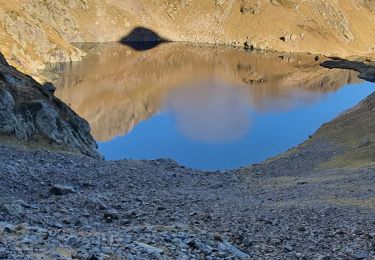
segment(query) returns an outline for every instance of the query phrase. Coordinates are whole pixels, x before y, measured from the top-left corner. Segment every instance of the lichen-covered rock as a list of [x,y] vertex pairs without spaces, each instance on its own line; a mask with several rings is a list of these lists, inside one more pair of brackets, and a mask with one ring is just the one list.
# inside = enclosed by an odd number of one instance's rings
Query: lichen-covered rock
[[65,104],[53,95],[48,87],[44,87],[28,76],[21,73],[9,65],[0,53],[0,136],[13,136],[18,139],[26,141],[35,140],[43,140],[51,144],[57,144],[63,149],[67,150],[78,151],[89,156],[96,158],[102,158],[96,150],[97,145],[90,133],[90,126],[85,120],[81,118]]

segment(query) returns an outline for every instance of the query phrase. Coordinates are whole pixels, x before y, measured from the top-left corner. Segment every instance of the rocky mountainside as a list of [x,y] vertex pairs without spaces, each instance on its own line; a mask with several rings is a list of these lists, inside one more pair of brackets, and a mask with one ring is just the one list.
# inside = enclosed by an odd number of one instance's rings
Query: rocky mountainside
[[7,64],[3,56],[0,53],[0,135],[2,143],[8,139],[14,143],[15,138],[19,140],[27,141],[37,146],[42,146],[46,144],[54,146],[58,149],[79,152],[95,158],[102,158],[96,150],[97,146],[96,143],[90,134],[90,127],[86,121],[81,118],[65,104],[53,95],[54,88],[52,84],[41,85],[30,77],[23,74]]
[[80,59],[85,54],[70,43],[75,42],[95,42],[118,41],[139,26],[149,28],[164,38],[175,41],[203,42],[238,45],[266,49],[281,51],[308,52],[339,56],[374,56],[375,43],[375,3],[370,0],[349,0],[331,1],[319,0],[313,1],[291,0],[185,0],[181,1],[173,0],[60,0],[50,1],[28,0],[16,0],[12,1],[0,0],[0,50],[11,64],[25,72],[37,76],[37,69],[43,68],[45,63]]

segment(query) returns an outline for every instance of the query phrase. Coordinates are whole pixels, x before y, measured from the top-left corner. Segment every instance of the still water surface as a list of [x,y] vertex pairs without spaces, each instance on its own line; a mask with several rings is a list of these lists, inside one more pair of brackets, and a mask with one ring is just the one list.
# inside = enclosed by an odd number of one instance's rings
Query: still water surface
[[327,70],[319,67],[314,57],[306,55],[290,55],[251,53],[236,49],[207,46],[192,46],[180,44],[168,44],[143,52],[135,51],[128,47],[119,45],[95,46],[83,62],[64,65],[52,71],[56,74],[57,95],[90,123],[93,135],[97,139],[100,151],[107,160],[172,158],[182,165],[205,170],[218,170],[231,169],[255,163],[276,155],[304,141],[324,123],[330,121],[341,112],[353,106],[374,91],[374,84],[359,81],[353,72],[338,70]]

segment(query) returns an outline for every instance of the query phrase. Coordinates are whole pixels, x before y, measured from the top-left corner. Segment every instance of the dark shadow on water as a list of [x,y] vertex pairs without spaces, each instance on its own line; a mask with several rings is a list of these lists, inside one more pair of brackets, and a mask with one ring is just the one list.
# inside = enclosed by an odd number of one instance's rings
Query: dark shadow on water
[[120,42],[134,49],[134,50],[143,51],[148,50],[154,48],[163,43],[170,42],[160,36],[155,32],[147,28],[141,27],[136,27],[126,36],[122,38]]
[[362,62],[356,61],[352,61],[335,57],[331,57],[331,60],[328,60],[320,64],[322,67],[332,69],[344,69],[353,70],[359,72],[359,73],[358,77],[364,80],[375,83],[375,68],[374,64],[369,64]]

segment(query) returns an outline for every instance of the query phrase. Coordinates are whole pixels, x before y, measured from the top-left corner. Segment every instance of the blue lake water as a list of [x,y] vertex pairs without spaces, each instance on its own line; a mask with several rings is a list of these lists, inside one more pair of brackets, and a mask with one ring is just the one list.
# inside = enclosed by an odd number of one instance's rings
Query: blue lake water
[[248,53],[239,49],[217,47],[187,46],[176,44],[166,44],[147,51],[136,51],[128,47],[115,45],[93,48],[83,62],[64,65],[59,68],[60,78],[55,82],[58,96],[89,122],[99,146],[99,150],[107,160],[132,159],[147,159],[170,158],[185,166],[205,170],[224,170],[247,166],[277,155],[303,142],[324,123],[328,122],[366,97],[375,90],[374,84],[357,80],[355,73],[342,70],[327,70],[320,67],[314,56],[283,55],[272,53]]
[[[222,170],[236,168],[258,162],[281,153],[305,140],[319,128],[322,124],[331,120],[341,112],[355,105],[374,91],[374,84],[365,82],[358,84],[346,85],[334,92],[321,94],[307,94],[315,97],[307,102],[301,93],[296,93],[295,97],[286,101],[293,106],[285,109],[276,108],[278,100],[269,100],[269,108],[261,111],[253,106],[244,96],[243,91],[230,89],[226,91],[222,84],[218,87],[212,86],[207,89],[191,88],[191,93],[181,95],[170,97],[160,112],[135,126],[127,135],[114,138],[113,140],[103,143],[99,143],[99,151],[109,160],[114,160],[126,158],[141,159],[172,158],[182,165],[198,169],[213,170]],[[190,92],[186,87],[185,92]]]

